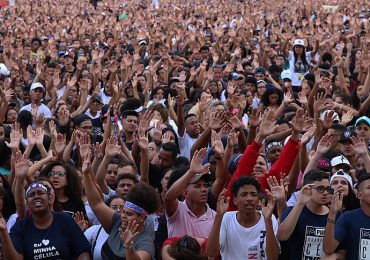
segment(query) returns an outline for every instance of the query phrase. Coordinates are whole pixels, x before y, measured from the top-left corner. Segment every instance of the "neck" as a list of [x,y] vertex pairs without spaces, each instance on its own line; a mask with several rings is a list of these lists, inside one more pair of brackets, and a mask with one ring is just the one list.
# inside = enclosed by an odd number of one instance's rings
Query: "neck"
[[237,220],[242,226],[246,227],[250,227],[256,224],[260,218],[260,216],[259,212],[255,211],[248,212],[244,212],[238,211],[237,216]]
[[306,205],[309,210],[314,213],[318,215],[324,215],[328,213],[328,208],[324,205],[319,204],[315,203],[311,200],[306,204]]
[[59,188],[61,189],[55,189],[55,193],[58,201],[61,202],[65,202],[69,199],[68,198],[65,194],[64,192],[64,188]]
[[53,214],[49,210],[46,214],[44,213],[35,214],[34,212],[32,215],[33,221],[36,227],[40,229],[44,229],[48,228],[51,224],[53,220]]
[[41,100],[32,100],[32,104],[36,104],[34,105],[40,106],[41,102]]
[[190,202],[186,200],[186,202],[187,206],[190,210],[195,216],[199,217],[205,214],[205,213],[207,209],[206,205],[203,203],[190,203]]
[[370,217],[370,205],[363,202],[361,203],[361,207],[363,211],[366,216]]

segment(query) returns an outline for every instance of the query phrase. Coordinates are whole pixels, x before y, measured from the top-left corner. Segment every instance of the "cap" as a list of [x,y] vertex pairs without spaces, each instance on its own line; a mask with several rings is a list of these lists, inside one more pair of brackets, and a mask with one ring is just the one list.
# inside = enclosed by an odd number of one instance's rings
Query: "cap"
[[370,173],[364,173],[366,172],[359,174],[357,177],[358,183],[357,181],[356,187],[358,187],[358,185],[362,182],[367,180],[370,179]]
[[285,70],[281,72],[281,78],[282,80],[286,79],[290,79],[288,80],[292,81],[292,77],[293,77],[291,70]]
[[40,188],[47,192],[48,192],[48,191],[47,187],[41,182],[37,181],[32,183],[31,183],[27,189],[26,192],[26,197],[28,197],[29,193],[30,193],[34,190]]
[[296,39],[294,42],[294,46],[304,46],[304,40],[302,39]]
[[69,57],[73,59],[74,57],[74,53],[72,52],[66,52],[65,54],[64,52],[64,57]]
[[256,67],[255,74],[266,74],[266,69],[262,67],[258,67],[257,69]]
[[10,72],[4,63],[0,63],[0,75],[7,76],[11,75],[10,74]]
[[330,180],[330,184],[332,184],[333,180],[337,177],[341,177],[346,179],[350,186],[353,187],[353,183],[352,179],[350,175],[341,170],[340,170],[336,172],[331,176]]
[[321,158],[319,161],[318,166],[317,164],[317,169],[325,171],[330,171],[331,169],[331,167],[330,160],[329,160],[325,158]]
[[147,45],[147,42],[145,40],[141,40],[140,42],[139,40],[139,45]]
[[104,104],[100,96],[96,96],[98,97],[93,98],[92,102],[96,102],[100,104]]
[[368,125],[369,127],[370,125],[370,121],[369,117],[365,116],[361,116],[363,117],[358,118],[355,123],[355,127],[356,126],[361,123],[364,123]]
[[235,171],[237,168],[239,162],[242,156],[242,154],[235,154],[233,155],[232,155],[229,161],[228,166],[229,173],[232,175]]
[[[333,115],[333,122],[337,121],[335,122],[339,123],[340,122],[338,113],[336,112],[334,112]],[[322,120],[324,120],[325,116],[332,110],[325,110],[325,111],[321,113],[320,118]]]
[[45,41],[43,40],[47,40],[50,39],[46,36],[42,36],[41,35],[40,40]]
[[244,79],[244,76],[241,74],[236,73],[232,73],[231,77],[233,81],[234,80]]
[[351,169],[352,167],[350,163],[347,158],[342,155],[338,156],[337,156],[332,159],[331,162],[330,161],[332,167],[334,167],[341,164],[345,164],[349,166]]
[[203,179],[206,181],[204,182],[209,182],[211,179],[211,174],[207,172],[206,173],[198,174],[197,174],[190,180],[189,184],[193,184],[198,182],[199,180]]
[[31,91],[38,88],[43,88],[41,89],[45,90],[44,86],[40,83],[38,82],[34,83],[33,82],[30,88],[30,92]]
[[350,130],[347,130],[343,132],[342,133],[340,137],[340,140],[338,141],[345,141],[350,140],[350,137],[356,136],[356,133],[355,132]]

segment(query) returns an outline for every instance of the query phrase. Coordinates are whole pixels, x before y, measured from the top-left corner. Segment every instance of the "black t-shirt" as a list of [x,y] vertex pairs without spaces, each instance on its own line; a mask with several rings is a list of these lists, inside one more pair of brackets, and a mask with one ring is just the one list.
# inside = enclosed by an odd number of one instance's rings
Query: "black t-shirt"
[[25,259],[74,259],[85,252],[91,253],[91,246],[81,230],[75,222],[68,214],[62,213],[52,213],[54,218],[50,226],[45,229],[38,229],[34,224],[32,216],[30,216],[16,222],[10,231],[10,236],[13,244],[18,253],[22,254]]
[[163,169],[162,169],[157,166],[153,164],[149,163],[149,184],[158,190],[161,190],[161,181],[163,177],[164,173]]
[[83,201],[79,198],[70,198],[68,201],[64,202],[60,202],[60,203],[62,207],[62,211],[69,214],[73,216],[77,211],[81,212],[86,216],[85,206],[84,205]]

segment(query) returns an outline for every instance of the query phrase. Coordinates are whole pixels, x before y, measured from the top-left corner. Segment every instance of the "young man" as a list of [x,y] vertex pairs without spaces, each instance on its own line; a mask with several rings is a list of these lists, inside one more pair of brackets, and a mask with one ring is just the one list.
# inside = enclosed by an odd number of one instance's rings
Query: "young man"
[[338,212],[342,211],[343,196],[342,191],[339,187],[335,190],[330,209],[325,230],[324,241],[323,246],[325,253],[330,254],[336,250],[339,244],[342,244],[341,248],[346,250],[347,254],[347,259],[360,260],[370,259],[370,173],[366,173],[359,176],[357,187],[358,191],[357,195],[361,203],[361,208],[355,210],[342,213],[336,222],[335,220]]
[[290,260],[305,259],[319,259],[325,255],[322,247],[324,232],[329,210],[327,206],[326,206],[329,195],[332,191],[329,185],[329,174],[320,170],[310,170],[304,177],[304,186],[300,192],[297,204],[293,207],[288,207],[283,213],[281,218],[282,222],[279,227],[278,234],[279,241],[288,241],[288,255]]
[[123,130],[124,135],[123,138],[126,145],[129,150],[131,151],[133,143],[134,143],[135,135],[136,130],[137,132],[139,120],[139,115],[136,111],[132,110],[128,110],[126,111],[125,111],[121,114]]
[[37,82],[32,84],[30,89],[30,93],[31,103],[22,107],[20,111],[25,110],[30,111],[33,115],[34,116],[38,115],[43,114],[45,118],[48,118],[52,116],[50,109],[45,105],[42,103],[43,95],[45,90],[44,86],[41,83]]
[[219,250],[223,259],[277,259],[280,251],[276,235],[278,227],[278,223],[276,219],[272,214],[275,206],[275,201],[270,196],[267,206],[262,208],[262,213],[256,209],[259,204],[259,194],[262,192],[261,187],[256,179],[248,176],[243,176],[234,181],[232,188],[235,203],[238,207],[238,211],[226,212],[229,206],[230,197],[226,197],[226,189],[221,193],[218,199],[217,212],[213,226],[208,238],[207,245],[207,256],[216,256]]

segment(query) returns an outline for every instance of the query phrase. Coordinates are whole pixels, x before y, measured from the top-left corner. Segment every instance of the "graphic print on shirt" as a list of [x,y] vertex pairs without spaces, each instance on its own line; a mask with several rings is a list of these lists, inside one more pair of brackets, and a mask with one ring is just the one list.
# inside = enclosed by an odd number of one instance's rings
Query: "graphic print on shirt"
[[[246,259],[250,260],[265,259],[265,252],[264,247],[266,236],[266,231],[264,230],[260,232],[260,236],[259,237],[260,239],[259,246],[250,246],[248,249],[248,258]],[[261,255],[258,255],[259,254]]]
[[366,229],[362,228],[360,229],[360,233],[359,256],[359,260],[365,260],[370,259],[370,229]]
[[50,240],[47,239],[43,239],[40,243],[36,243],[33,245],[34,249],[33,248],[34,258],[35,260],[41,259],[54,258],[60,255],[60,254],[56,248],[51,244]]
[[304,244],[302,255],[302,259],[305,260],[318,260],[323,256],[326,254],[323,251],[323,240],[325,229],[322,227],[320,227],[306,226],[306,228]]

